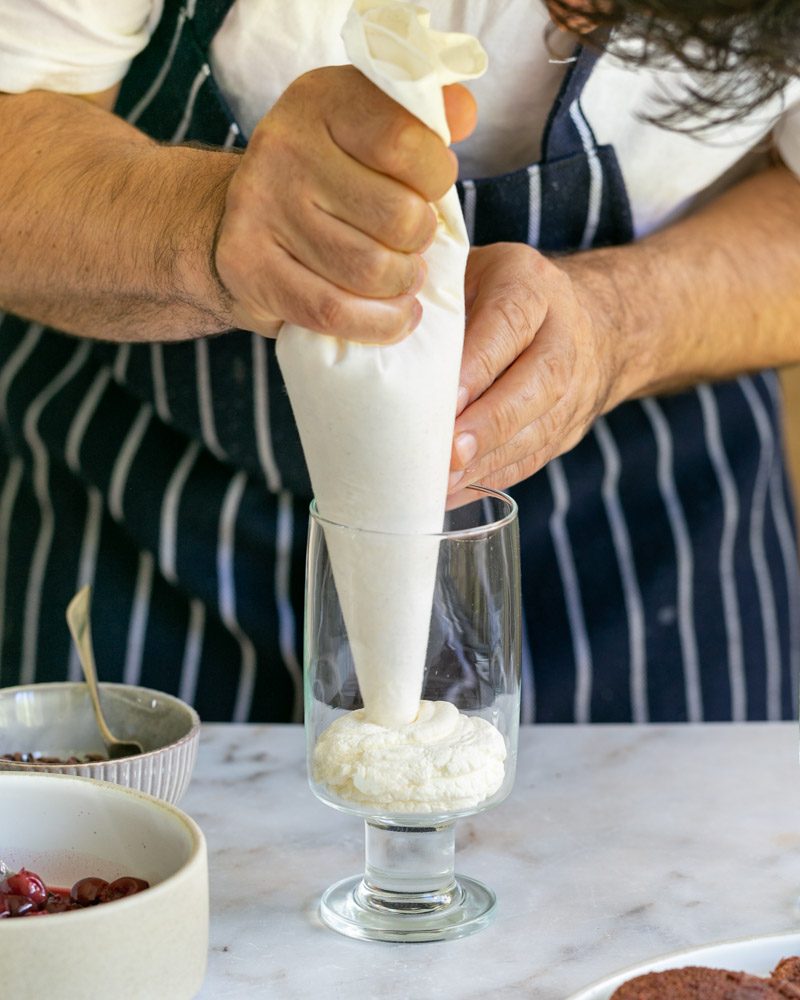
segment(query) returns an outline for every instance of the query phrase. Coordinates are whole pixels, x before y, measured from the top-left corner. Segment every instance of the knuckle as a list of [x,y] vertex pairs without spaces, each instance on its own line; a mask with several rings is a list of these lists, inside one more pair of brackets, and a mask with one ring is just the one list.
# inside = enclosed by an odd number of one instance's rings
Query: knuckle
[[564,352],[556,352],[550,351],[543,355],[540,360],[542,372],[542,378],[549,386],[552,393],[558,397],[563,395],[570,381],[572,366],[569,356]]
[[294,80],[290,85],[290,89],[301,90],[308,87],[315,87],[327,83],[330,76],[330,71],[331,67],[315,67],[303,73]]
[[497,435],[502,442],[504,448],[510,446],[511,441],[520,429],[522,418],[520,401],[515,396],[509,396],[499,401],[495,408],[494,421]]
[[324,96],[330,93],[337,83],[347,75],[343,71],[353,67],[322,66],[310,69],[303,73],[292,81],[283,94],[293,97],[300,97],[305,100],[314,95]]
[[398,300],[386,318],[383,329],[383,342],[389,344],[398,343],[407,337],[415,325],[416,308],[415,300],[406,295],[403,299]]
[[366,252],[358,253],[354,256],[354,262],[357,266],[355,276],[365,290],[377,293],[387,293],[395,290],[400,291],[403,287],[403,272],[390,252],[380,247]]
[[385,125],[380,155],[380,168],[386,173],[409,184],[428,201],[435,201],[442,197],[454,182],[457,174],[457,166],[450,156],[444,143],[417,120],[404,114],[393,116]]
[[396,115],[389,120],[385,129],[384,144],[382,155],[385,168],[391,173],[403,173],[415,163],[421,143],[421,124],[407,115]]
[[521,346],[526,346],[532,338],[534,333],[529,310],[522,303],[527,296],[524,290],[517,283],[504,289],[497,302],[497,309],[506,328],[506,333],[510,335],[514,341]]
[[315,301],[307,303],[306,309],[308,314],[308,324],[311,329],[323,333],[334,333],[343,327],[345,309],[340,299],[334,292],[322,294]]
[[384,298],[404,293],[411,285],[415,271],[408,260],[377,244],[369,246],[356,245],[345,248],[338,246],[331,246],[330,259],[338,261],[337,273],[348,289],[357,294]]
[[350,258],[350,269],[354,278],[365,291],[380,289],[384,286],[389,270],[387,259],[387,254],[379,249],[368,251],[355,251]]
[[432,241],[436,233],[438,226],[438,219],[434,210],[425,202],[425,207],[421,214],[420,227],[420,246],[425,246]]
[[494,382],[497,372],[496,368],[495,341],[484,341],[474,352],[471,365],[472,371],[477,378],[477,383],[485,389]]
[[285,127],[281,115],[266,116],[256,127],[248,141],[248,145],[243,157],[243,164],[254,165],[254,161],[261,163],[268,162],[272,163],[276,157],[284,155],[293,150],[293,137],[291,129]]
[[[391,242],[396,248],[411,251],[420,249],[430,238],[432,213],[427,204],[409,190],[408,194],[399,195],[392,205],[387,207],[386,222],[386,231],[391,234]],[[435,229],[435,219],[432,225]]]
[[548,460],[562,450],[562,442],[564,429],[556,409],[548,408],[537,421],[536,430],[536,437],[540,444],[541,449],[546,455]]

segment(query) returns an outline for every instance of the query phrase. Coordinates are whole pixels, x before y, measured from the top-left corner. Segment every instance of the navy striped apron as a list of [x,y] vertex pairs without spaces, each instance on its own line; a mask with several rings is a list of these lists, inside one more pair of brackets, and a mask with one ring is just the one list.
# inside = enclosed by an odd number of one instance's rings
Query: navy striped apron
[[[0,338],[0,408],[3,486],[0,495],[0,685],[79,676],[61,611],[81,584],[94,583],[95,643],[103,677],[170,690],[195,703],[204,719],[297,720],[301,712],[300,630],[309,482],[271,342],[242,331],[179,344],[109,344],[85,341],[6,315]],[[521,511],[526,638],[523,719],[554,722],[789,718],[795,713],[800,587],[788,484],[783,468],[777,378],[767,373],[676,395],[625,404],[597,422],[581,445],[514,489]],[[541,162],[505,176],[459,184],[468,229],[475,245],[515,239],[554,253],[630,241],[630,208],[613,148],[597,145],[579,104],[595,58],[585,49],[568,73],[546,126]],[[124,81],[117,111],[158,140],[242,147],[245,142],[209,68],[208,48],[232,1],[167,2],[155,35]]]

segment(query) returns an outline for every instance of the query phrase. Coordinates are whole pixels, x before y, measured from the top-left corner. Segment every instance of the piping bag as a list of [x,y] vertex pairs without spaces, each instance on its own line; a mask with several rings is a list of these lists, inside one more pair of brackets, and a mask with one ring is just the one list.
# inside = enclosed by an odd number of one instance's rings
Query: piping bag
[[[368,722],[394,728],[412,722],[419,711],[439,547],[437,533],[442,532],[465,322],[464,284],[468,239],[455,187],[434,205],[438,221],[435,239],[424,255],[428,276],[418,296],[423,308],[421,323],[403,342],[384,346],[348,341],[285,323],[277,338],[277,356],[293,409],[320,516],[348,529],[325,528],[326,544]],[[355,0],[341,33],[349,59],[369,80],[450,144],[441,87],[482,75],[487,63],[485,52],[473,36],[432,31],[427,9],[395,0]]]

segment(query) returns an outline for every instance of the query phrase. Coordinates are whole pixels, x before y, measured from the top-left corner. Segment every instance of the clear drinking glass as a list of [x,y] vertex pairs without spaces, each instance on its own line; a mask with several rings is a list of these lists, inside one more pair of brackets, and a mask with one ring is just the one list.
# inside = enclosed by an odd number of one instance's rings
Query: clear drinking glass
[[[355,938],[396,941],[421,941],[458,938],[483,927],[492,919],[496,899],[489,887],[454,872],[455,820],[490,808],[507,797],[514,780],[519,722],[520,658],[520,578],[517,509],[512,497],[473,486],[474,501],[446,514],[445,531],[436,535],[394,535],[363,531],[323,520],[312,503],[307,561],[305,632],[305,718],[310,785],[325,804],[364,818],[366,835],[365,871],[330,886],[321,899],[321,917],[331,928]],[[417,721],[402,729],[363,721],[362,690],[373,705],[385,694],[393,704],[409,696],[409,683],[396,692],[392,686],[408,653],[411,678],[417,656],[420,666],[419,682],[410,681]],[[376,648],[382,651],[382,672],[366,669]],[[332,724],[356,727],[335,742]]]

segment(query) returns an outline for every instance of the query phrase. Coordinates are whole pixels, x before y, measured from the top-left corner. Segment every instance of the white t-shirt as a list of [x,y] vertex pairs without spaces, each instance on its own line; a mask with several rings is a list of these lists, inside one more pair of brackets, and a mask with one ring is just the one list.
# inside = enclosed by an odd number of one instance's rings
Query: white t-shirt
[[[722,177],[735,176],[735,165],[772,135],[785,162],[800,176],[800,81],[792,81],[782,101],[777,99],[708,139],[660,129],[643,121],[642,116],[659,110],[658,98],[687,79],[682,72],[634,68],[606,55],[599,60],[582,95],[582,108],[599,142],[615,146],[632,208],[636,236],[647,234],[691,210],[699,196]],[[513,170],[539,159],[541,132],[564,73],[564,66],[551,62],[543,39],[549,16],[542,0],[425,0],[436,29],[472,33],[480,39],[490,57],[488,74],[470,86],[478,102],[479,122],[475,134],[457,147],[463,177],[486,177]],[[0,0],[0,91],[19,92],[37,88],[73,93],[104,91],[123,77],[131,61],[146,45],[161,14],[161,0]],[[211,68],[246,135],[295,77],[314,67],[346,62],[339,31],[352,0],[236,0],[211,45]],[[551,40],[567,54],[572,41],[556,32]]]

